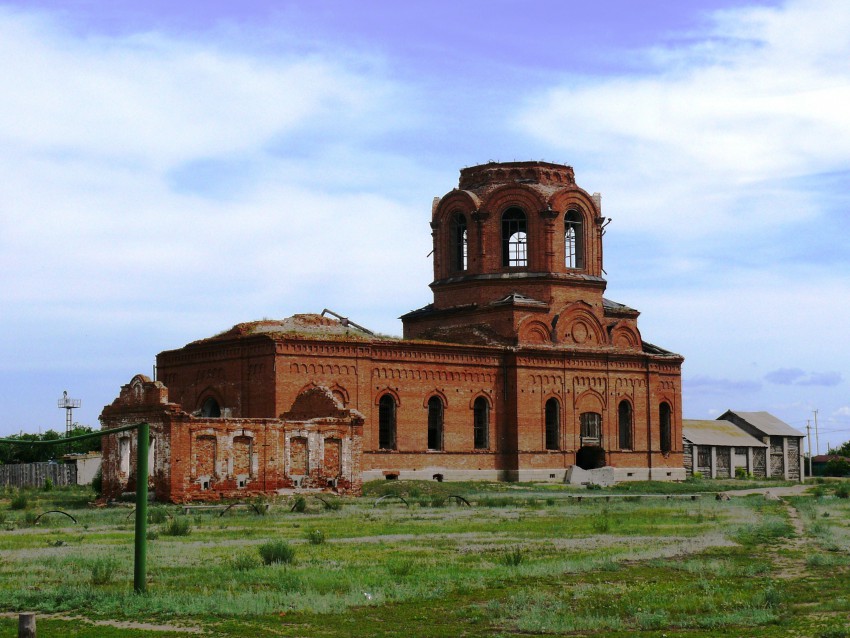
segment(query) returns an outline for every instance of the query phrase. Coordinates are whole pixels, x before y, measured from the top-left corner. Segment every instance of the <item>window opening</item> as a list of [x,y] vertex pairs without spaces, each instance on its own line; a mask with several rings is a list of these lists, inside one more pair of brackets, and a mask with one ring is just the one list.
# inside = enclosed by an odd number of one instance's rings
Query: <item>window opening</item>
[[618,411],[619,433],[619,447],[623,450],[631,450],[633,446],[632,439],[632,409],[631,405],[628,401],[624,400],[620,402]]
[[221,417],[221,410],[217,401],[214,398],[210,397],[204,401],[201,411],[201,416],[207,418],[217,418]]
[[386,394],[381,397],[379,404],[379,449],[396,449],[396,405],[392,395]]
[[560,408],[558,400],[554,398],[550,398],[545,405],[545,448],[548,450],[555,450],[559,449],[560,427]]
[[580,415],[580,435],[582,444],[599,444],[601,441],[601,414],[592,412],[585,412]]
[[518,208],[510,208],[502,215],[502,265],[510,267],[523,267],[527,265],[527,226],[525,213]]
[[584,268],[584,252],[581,215],[576,210],[571,210],[566,213],[564,220],[565,228],[565,264],[567,268]]
[[465,216],[460,213],[455,213],[452,218],[451,233],[451,263],[453,271],[463,271],[467,270],[468,264],[468,242],[467,225]]
[[671,409],[668,403],[664,402],[660,404],[659,414],[660,412],[660,443],[662,453],[670,453],[672,446]]
[[474,415],[474,449],[489,449],[489,413],[490,409],[488,401],[483,397],[478,397],[475,401],[473,407]]
[[428,450],[442,450],[443,446],[443,405],[439,397],[433,395],[428,402],[428,423],[427,442]]

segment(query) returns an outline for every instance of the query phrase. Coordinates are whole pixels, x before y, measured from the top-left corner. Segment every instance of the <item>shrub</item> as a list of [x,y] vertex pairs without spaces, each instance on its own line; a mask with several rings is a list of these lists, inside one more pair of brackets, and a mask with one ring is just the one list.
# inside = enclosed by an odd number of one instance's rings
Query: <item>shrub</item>
[[699,471],[695,471],[690,478],[694,480],[700,480],[703,478],[703,474]]
[[113,580],[114,574],[119,564],[117,559],[110,557],[96,558],[90,565],[91,579],[91,583],[97,585],[107,584]]
[[824,472],[826,476],[835,477],[842,477],[850,474],[850,462],[843,458],[838,458],[834,459],[830,459],[827,463]]
[[92,480],[91,486],[94,491],[98,496],[102,496],[103,486],[103,482],[102,471],[99,467]]
[[300,513],[304,513],[307,508],[307,502],[305,496],[298,495],[295,499],[292,507],[292,511]]
[[324,508],[331,511],[337,511],[341,509],[341,502],[337,498],[332,500],[323,500]]
[[150,541],[153,540],[157,540],[159,537],[159,533],[157,530],[153,529],[148,529],[146,533],[146,539]]
[[735,467],[735,479],[749,479],[754,478],[752,474],[748,473],[745,467]]
[[43,491],[48,492],[53,490],[54,486],[52,479],[48,478],[44,481],[42,488]]
[[190,534],[191,530],[190,522],[187,518],[179,517],[181,518],[176,517],[169,520],[162,530],[162,534],[169,536],[185,536]]
[[168,514],[166,509],[161,507],[151,508],[148,512],[148,522],[152,524],[162,524],[168,520]]
[[29,503],[26,495],[23,491],[19,491],[16,495],[11,498],[10,508],[14,510],[22,510],[27,508]]
[[846,483],[842,483],[836,487],[835,492],[835,496],[839,498],[845,499],[850,498],[850,487]]
[[258,550],[263,563],[267,565],[282,563],[283,564],[290,564],[294,562],[295,550],[286,541],[269,541],[259,546]]
[[505,553],[502,557],[502,562],[509,567],[518,567],[524,560],[525,556],[521,548],[517,547]]
[[232,568],[238,571],[247,571],[254,568],[258,565],[256,558],[252,554],[242,553],[233,557],[231,561]]
[[31,526],[35,525],[38,515],[33,511],[27,511],[24,517],[24,521],[26,525]]
[[309,543],[315,545],[319,545],[324,543],[326,539],[325,534],[322,530],[318,529],[312,529],[305,532],[305,537]]

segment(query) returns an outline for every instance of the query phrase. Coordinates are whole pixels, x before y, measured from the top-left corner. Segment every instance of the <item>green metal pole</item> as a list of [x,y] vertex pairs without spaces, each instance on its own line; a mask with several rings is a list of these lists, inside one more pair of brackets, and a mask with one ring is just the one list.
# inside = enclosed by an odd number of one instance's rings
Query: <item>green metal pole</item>
[[149,423],[142,423],[138,425],[137,440],[136,493],[135,542],[134,587],[135,593],[146,593],[146,563],[148,484],[148,462],[150,431]]

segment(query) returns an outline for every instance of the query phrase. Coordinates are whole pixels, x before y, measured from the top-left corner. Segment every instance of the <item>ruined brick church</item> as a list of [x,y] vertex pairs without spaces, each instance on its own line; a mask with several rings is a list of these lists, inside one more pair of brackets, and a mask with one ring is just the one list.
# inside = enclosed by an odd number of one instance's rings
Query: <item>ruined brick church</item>
[[[434,271],[433,302],[403,316],[404,338],[379,337],[345,320],[310,314],[239,324],[224,332],[157,355],[157,381],[137,374],[100,416],[104,429],[144,420],[152,424],[151,483],[159,500],[211,500],[294,489],[358,490],[363,481],[383,478],[457,480],[562,481],[573,464],[586,469],[612,465],[617,480],[683,480],[681,385],[681,357],[644,341],[637,327],[638,311],[605,298],[602,240],[608,219],[602,216],[599,194],[591,195],[575,184],[572,167],[542,162],[489,163],[460,170],[459,187],[433,202],[431,221]],[[108,496],[134,488],[135,442],[130,433],[104,438],[104,488]]]

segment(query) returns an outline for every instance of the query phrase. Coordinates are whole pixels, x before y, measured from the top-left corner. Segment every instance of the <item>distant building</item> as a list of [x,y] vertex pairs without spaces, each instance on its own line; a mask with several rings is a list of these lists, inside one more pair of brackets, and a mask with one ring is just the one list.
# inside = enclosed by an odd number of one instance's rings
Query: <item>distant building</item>
[[730,421],[755,438],[769,446],[768,459],[765,468],[765,477],[783,478],[787,480],[803,480],[803,474],[802,469],[803,449],[802,441],[804,434],[767,412],[749,412],[728,410],[717,419]]
[[697,420],[683,419],[684,454],[684,466],[689,477],[698,471],[704,478],[735,478],[737,468],[742,468],[748,474],[760,477],[766,477],[766,462],[768,445],[748,434],[732,422],[723,420]]
[[[100,417],[105,429],[144,418],[153,425],[153,479],[158,497],[170,500],[212,499],[298,488],[357,489],[361,481],[379,478],[480,479],[562,481],[573,464],[585,469],[613,466],[616,480],[682,480],[685,476],[682,460],[681,356],[644,341],[637,327],[638,310],[604,298],[602,237],[608,220],[601,213],[601,198],[576,186],[572,167],[542,162],[492,163],[461,169],[459,186],[434,202],[430,224],[433,241],[433,303],[403,316],[404,339],[376,336],[347,321],[312,315],[240,324],[225,332],[157,355],[157,381],[137,375]],[[133,485],[133,437],[104,442],[104,487],[109,495]]]
[[64,455],[61,459],[63,463],[75,465],[76,485],[88,485],[92,484],[94,477],[101,468],[102,456],[100,452],[87,452],[89,453],[70,454]]

